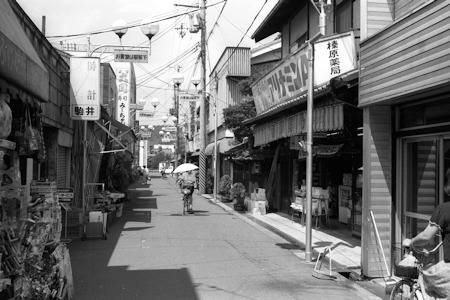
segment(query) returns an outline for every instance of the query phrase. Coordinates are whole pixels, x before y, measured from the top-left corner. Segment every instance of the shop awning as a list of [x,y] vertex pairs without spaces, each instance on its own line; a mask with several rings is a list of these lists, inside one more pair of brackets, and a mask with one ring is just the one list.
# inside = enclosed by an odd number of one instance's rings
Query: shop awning
[[16,16],[8,1],[0,1],[0,54],[2,62],[0,70],[0,78],[5,78],[16,87],[22,89],[34,96],[40,101],[48,101],[49,95],[49,75],[46,69]]
[[[233,139],[229,138],[225,138],[218,141],[217,142],[217,148],[219,153],[224,153],[234,146],[232,145]],[[205,153],[207,156],[211,156],[213,154],[214,150],[214,146],[215,142],[208,144],[205,149]]]
[[[110,150],[109,152],[115,152],[122,151],[126,150],[127,147],[121,142],[120,138],[125,135],[129,137],[132,141],[137,141],[137,139],[132,129],[132,128],[129,127],[116,120],[112,117],[107,114],[105,109],[102,106],[101,119],[107,123],[105,124],[101,124],[103,123],[99,121],[95,121],[98,126],[102,129],[113,139],[120,145],[121,149],[115,150]],[[118,129],[122,133],[117,136],[114,135],[107,127],[109,122],[111,126],[112,126]],[[107,151],[103,152],[105,153],[109,151]]]
[[[264,144],[266,144],[279,139],[306,133],[306,111],[302,111],[302,112],[282,118],[270,121],[264,124],[257,125],[254,130],[254,146],[258,146]],[[341,130],[344,128],[344,114],[343,103],[331,105],[313,109],[313,133],[324,132],[331,132]]]

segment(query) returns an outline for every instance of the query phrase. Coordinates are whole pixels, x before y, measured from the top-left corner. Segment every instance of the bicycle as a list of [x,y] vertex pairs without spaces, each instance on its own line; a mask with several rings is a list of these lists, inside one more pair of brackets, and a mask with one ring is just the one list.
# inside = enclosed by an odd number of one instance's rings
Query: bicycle
[[[422,300],[424,299],[418,279],[422,274],[422,268],[428,264],[433,262],[433,257],[430,258],[431,254],[435,253],[443,243],[442,240],[436,247],[431,250],[424,249],[419,252],[415,251],[416,252],[415,259],[416,257],[415,266],[400,266],[397,262],[394,266],[394,274],[399,277],[403,278],[399,281],[398,281],[392,290],[390,297],[391,300],[396,299],[413,299]],[[410,251],[408,247],[403,247],[403,251],[400,251],[400,257],[398,257],[399,262],[403,256],[407,253],[412,255],[412,251]]]
[[182,199],[183,201],[183,215],[187,215],[185,214],[192,211],[192,195],[193,191],[194,183],[189,181],[190,182],[187,182],[181,183],[182,188],[181,191],[183,195]]

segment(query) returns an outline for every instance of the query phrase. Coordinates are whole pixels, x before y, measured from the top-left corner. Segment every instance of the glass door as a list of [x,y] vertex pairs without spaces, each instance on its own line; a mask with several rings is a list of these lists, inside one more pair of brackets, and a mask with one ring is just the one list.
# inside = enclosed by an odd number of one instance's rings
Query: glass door
[[447,181],[446,174],[446,170],[450,168],[450,136],[436,136],[427,138],[423,137],[415,139],[405,139],[402,144],[402,163],[399,170],[402,184],[400,202],[401,209],[396,210],[401,213],[401,224],[402,238],[407,237],[413,237],[426,228],[432,213],[437,205],[447,200],[449,196],[444,193],[444,187]]

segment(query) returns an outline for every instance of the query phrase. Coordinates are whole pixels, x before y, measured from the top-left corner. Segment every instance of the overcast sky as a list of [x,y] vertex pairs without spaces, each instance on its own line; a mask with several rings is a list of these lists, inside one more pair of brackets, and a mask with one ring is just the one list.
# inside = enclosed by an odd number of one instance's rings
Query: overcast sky
[[[122,19],[130,25],[138,25],[144,18],[151,17],[159,21],[160,29],[158,34],[152,38],[151,53],[148,64],[135,64],[138,85],[137,90],[137,99],[146,98],[148,102],[146,109],[154,110],[150,103],[150,99],[156,97],[162,102],[157,108],[157,117],[167,113],[172,106],[173,88],[171,81],[172,74],[176,72],[176,67],[180,67],[186,79],[180,89],[194,88],[189,83],[194,73],[196,59],[200,50],[185,53],[200,41],[200,33],[193,34],[188,32],[182,38],[178,29],[183,21],[187,26],[189,21],[187,16],[171,17],[186,12],[189,8],[174,5],[176,4],[189,5],[195,4],[195,0],[134,0],[130,1],[106,0],[79,0],[75,1],[61,0],[16,0],[38,27],[42,30],[42,17],[45,16],[45,34],[51,42],[57,45],[66,42],[85,45],[87,41],[87,34],[91,32],[90,39],[91,45],[103,45],[108,44],[119,45],[119,39],[115,33],[111,31],[113,23],[117,20]],[[237,46],[242,38],[241,47],[254,47],[255,43],[250,37],[279,0],[216,0],[207,2],[207,32],[214,31],[208,41],[207,56],[207,77],[226,47]],[[122,39],[122,45],[134,45],[148,46],[148,39],[142,33],[139,27],[129,29]],[[104,54],[101,62],[111,62],[111,57]],[[226,5],[218,21],[218,25],[214,26],[222,9]],[[197,76],[200,76],[200,63],[196,69]],[[263,9],[257,18],[255,18],[263,5]],[[94,34],[100,31],[109,31],[101,34]],[[178,60],[180,56],[184,58]]]

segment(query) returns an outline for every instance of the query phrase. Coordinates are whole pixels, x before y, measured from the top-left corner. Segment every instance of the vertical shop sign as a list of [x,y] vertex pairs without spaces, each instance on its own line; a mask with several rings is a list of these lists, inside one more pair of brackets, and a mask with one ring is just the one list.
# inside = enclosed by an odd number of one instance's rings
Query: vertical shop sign
[[332,78],[352,70],[356,69],[356,55],[355,40],[353,32],[349,33],[343,34],[320,40],[315,44],[315,70],[321,70],[315,73],[315,85],[317,86],[328,82]]
[[125,125],[129,126],[130,94],[130,85],[131,75],[130,69],[126,68],[117,68],[117,79],[118,97],[118,101],[116,115],[116,119]]
[[70,62],[70,70],[71,68],[70,77],[71,86],[70,101],[70,117],[74,120],[86,120],[95,121],[100,119],[100,101],[101,97],[100,80],[100,62],[99,58],[83,57],[71,57]]

